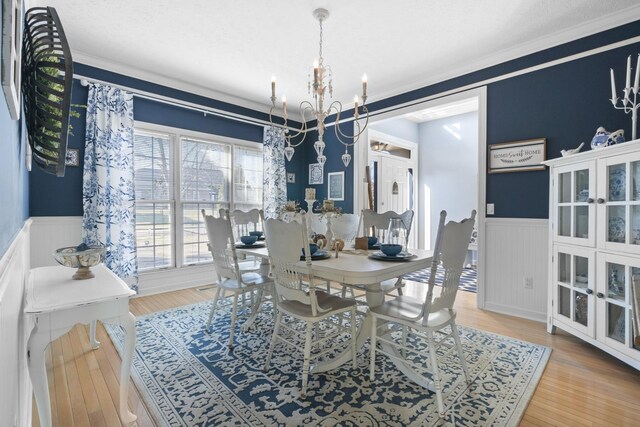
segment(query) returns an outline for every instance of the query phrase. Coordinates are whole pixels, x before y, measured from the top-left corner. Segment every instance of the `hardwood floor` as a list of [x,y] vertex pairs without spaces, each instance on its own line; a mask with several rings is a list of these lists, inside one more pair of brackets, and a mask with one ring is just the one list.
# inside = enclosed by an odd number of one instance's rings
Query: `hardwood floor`
[[[610,425],[640,426],[640,373],[632,368],[594,347],[561,331],[552,336],[546,333],[545,324],[490,312],[478,310],[475,306],[475,293],[459,292],[456,304],[460,324],[554,348],[549,363],[521,422],[521,426]],[[52,406],[53,426],[121,426],[118,414],[118,382],[120,359],[104,328],[99,324],[98,339],[103,343],[98,350],[92,350],[88,338],[88,327],[78,325],[70,332],[52,343],[47,350],[47,369]],[[210,299],[213,295],[212,289],[200,290],[194,288],[169,293],[133,299],[130,304],[132,313],[136,316]],[[138,426],[154,426],[152,421],[134,386],[130,381],[129,407],[138,416]],[[35,426],[39,426],[36,407],[34,402],[33,414]]]

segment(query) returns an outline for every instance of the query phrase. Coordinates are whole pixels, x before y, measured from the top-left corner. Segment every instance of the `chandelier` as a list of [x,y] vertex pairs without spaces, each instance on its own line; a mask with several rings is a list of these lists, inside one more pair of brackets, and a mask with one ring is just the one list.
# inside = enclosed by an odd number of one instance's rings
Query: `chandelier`
[[[308,88],[308,94],[312,95],[312,101],[304,101],[299,104],[302,116],[302,124],[299,129],[289,128],[287,110],[286,97],[282,95],[282,116],[284,124],[275,124],[271,117],[276,109],[275,77],[271,80],[271,98],[272,106],[270,110],[269,117],[271,124],[279,127],[284,126],[285,132],[286,146],[284,150],[286,159],[291,162],[296,147],[303,143],[308,131],[307,118],[308,113],[310,120],[316,119],[318,138],[313,145],[317,154],[317,161],[323,166],[326,161],[326,157],[323,153],[325,148],[324,135],[326,127],[325,120],[332,113],[336,113],[336,119],[334,123],[335,133],[338,141],[344,145],[345,151],[341,158],[346,168],[350,164],[351,158],[348,148],[357,142],[368,124],[368,110],[366,106],[367,94],[367,78],[365,73],[362,80],[362,102],[360,106],[358,96],[354,96],[354,135],[346,135],[340,128],[340,118],[343,108],[339,101],[332,101],[325,110],[325,96],[328,92],[329,99],[333,97],[333,87],[331,66],[325,65],[322,54],[323,40],[323,21],[329,17],[329,11],[323,8],[318,8],[312,14],[319,22],[320,33],[319,42],[319,56],[313,67],[313,80],[309,73]],[[365,115],[365,123],[361,126],[358,119],[361,113]],[[293,143],[301,134],[302,138],[296,143]]]

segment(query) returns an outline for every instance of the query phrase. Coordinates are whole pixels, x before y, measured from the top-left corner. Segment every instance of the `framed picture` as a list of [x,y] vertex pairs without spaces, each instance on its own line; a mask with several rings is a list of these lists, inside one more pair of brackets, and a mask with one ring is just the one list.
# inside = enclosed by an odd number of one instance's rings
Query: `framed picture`
[[75,167],[79,167],[80,163],[79,156],[79,149],[67,149],[66,153],[65,164],[67,166]]
[[328,174],[328,195],[327,200],[344,201],[344,172],[334,172]]
[[22,4],[23,0],[2,0],[2,46],[1,73],[2,87],[10,115],[13,120],[18,120],[20,117],[20,109],[21,65],[22,37],[23,20],[22,9]]
[[323,168],[322,164],[318,163],[309,164],[309,185],[323,184]]
[[540,163],[546,159],[546,138],[535,139],[504,143],[494,144],[489,146],[488,159],[488,173],[495,173],[544,170],[546,166]]
[[295,184],[295,173],[287,173],[287,183]]

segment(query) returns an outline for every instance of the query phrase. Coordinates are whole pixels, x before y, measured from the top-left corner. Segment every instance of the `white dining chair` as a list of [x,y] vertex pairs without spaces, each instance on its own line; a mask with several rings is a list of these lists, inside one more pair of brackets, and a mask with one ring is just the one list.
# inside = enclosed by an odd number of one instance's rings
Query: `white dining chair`
[[252,232],[257,232],[262,231],[262,224],[260,214],[260,210],[256,208],[246,211],[236,209],[230,212],[230,217],[236,240],[239,240],[240,236],[248,235]]
[[269,291],[273,284],[273,280],[257,272],[242,272],[239,267],[232,227],[229,217],[229,212],[225,211],[223,216],[216,218],[207,214],[203,208],[202,213],[204,219],[209,240],[208,247],[212,255],[217,278],[216,290],[206,327],[206,331],[210,331],[211,324],[220,299],[225,297],[226,292],[232,293],[233,297],[231,321],[228,346],[233,349],[235,328],[238,312],[238,296],[250,293],[257,292],[256,301],[251,297],[251,315],[245,324],[249,325],[254,321],[260,307],[265,291]]
[[[219,210],[220,218],[226,218],[228,212],[228,217],[231,221],[235,242],[240,241],[241,236],[250,235],[251,232],[262,231],[262,222],[260,212],[262,211],[258,209],[253,209],[246,211],[236,209],[232,211],[223,208]],[[261,269],[261,259],[251,257],[248,259],[243,256],[239,256],[239,267],[242,272],[255,271]]]
[[[396,359],[401,358],[407,374],[412,381],[435,392],[439,414],[441,418],[445,416],[442,392],[442,380],[438,365],[438,357],[445,357],[438,353],[438,349],[444,346],[446,355],[455,348],[466,380],[470,383],[468,372],[455,320],[457,315],[453,308],[470,236],[475,222],[476,211],[472,210],[471,217],[458,223],[451,221],[445,225],[446,211],[441,212],[431,268],[427,294],[424,300],[407,296],[400,296],[370,309],[371,325],[370,380],[375,381],[375,360],[377,351]],[[444,278],[440,295],[434,299],[433,294],[437,269],[440,261],[444,270]],[[378,320],[387,322],[386,333],[378,337]],[[425,364],[419,363],[428,359],[432,379],[418,373],[425,371]],[[400,341],[392,336],[394,332],[393,324],[400,327],[402,332]],[[413,345],[426,339],[427,350],[419,344]],[[380,349],[375,348],[378,341],[382,344]],[[435,333],[443,336],[436,340]],[[450,326],[450,332],[442,330]],[[412,339],[408,340],[410,334]]]
[[347,243],[352,244],[358,232],[360,216],[356,214],[344,213],[345,214],[336,215],[331,218],[331,223],[333,235],[335,239],[342,239]]
[[[265,230],[271,265],[271,273],[275,282],[275,297],[277,309],[277,317],[264,369],[268,371],[276,342],[280,341],[303,352],[303,364],[301,398],[306,398],[309,373],[312,360],[324,358],[338,349],[350,346],[353,355],[352,366],[356,369],[356,304],[354,300],[344,299],[316,289],[309,250],[305,252],[305,264],[300,262],[302,248],[309,248],[306,214],[301,212],[302,224],[274,219],[265,220]],[[320,337],[315,326],[321,323],[328,323],[329,327],[324,332]],[[304,323],[304,329],[294,327],[292,320]],[[349,336],[348,340],[342,339],[345,335]],[[350,317],[346,319],[346,313],[350,313]]]
[[[407,245],[412,225],[414,214],[413,210],[408,210],[402,213],[397,213],[393,211],[389,211],[382,213],[378,213],[370,209],[364,209],[362,212],[362,219],[364,235],[371,235],[379,238],[379,244],[385,237],[389,223],[392,218],[400,218],[405,226],[407,230],[405,245]],[[401,277],[386,280],[380,283],[380,292],[386,295],[396,290],[399,296],[403,294],[402,289],[405,283]],[[343,285],[342,292],[342,297],[346,296],[346,292],[349,287]],[[362,287],[355,287],[359,289]],[[352,288],[351,292],[353,296]]]
[[325,235],[327,230],[326,219],[323,215],[319,213],[314,213],[312,212],[307,214],[309,220],[311,230],[315,233]]

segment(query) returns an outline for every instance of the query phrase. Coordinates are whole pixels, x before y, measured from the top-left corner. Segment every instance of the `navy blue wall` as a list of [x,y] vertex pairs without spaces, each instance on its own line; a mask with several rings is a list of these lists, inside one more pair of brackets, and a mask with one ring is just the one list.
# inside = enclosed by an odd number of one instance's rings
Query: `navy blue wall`
[[[631,45],[496,82],[487,85],[487,144],[491,144],[542,137],[547,138],[547,158],[558,157],[561,149],[576,147],[581,141],[589,142],[599,125],[612,130],[623,128],[628,140],[631,134],[629,116],[612,108],[608,100],[610,93],[608,68],[614,67],[618,76],[618,88],[622,87],[626,56],[640,53],[640,43]],[[369,107],[371,112],[469,85],[476,85],[485,80],[640,35],[640,20],[636,22],[472,73],[373,103]],[[494,203],[497,217],[548,218],[548,171],[487,175],[487,202]],[[150,101],[135,99],[135,119],[255,141],[262,141],[262,128],[219,118],[208,117]],[[34,173],[31,178],[30,215],[81,215],[81,178],[79,168],[61,179]],[[258,118],[266,119],[266,114],[78,64],[75,69],[79,74]],[[326,198],[326,177],[328,172],[345,171],[346,202],[336,204],[348,212],[352,211],[353,164],[345,169],[340,158],[345,148],[335,140],[332,127],[325,134],[327,160],[323,185],[314,186],[318,200]],[[296,173],[296,184],[288,186],[289,199],[302,200],[308,180],[308,163],[316,163],[313,143],[318,135],[310,134],[302,147],[297,150],[292,162],[287,162],[287,170]],[[71,148],[84,146],[84,117],[74,121],[74,136],[70,141]],[[76,84],[74,98],[79,104],[86,100],[86,89]],[[371,94],[376,90],[373,77],[369,85]],[[343,117],[351,116],[348,111]]]
[[[487,145],[534,138],[547,138],[547,159],[559,157],[561,149],[574,148],[582,141],[589,143],[599,125],[609,130],[624,129],[627,139],[631,138],[630,116],[613,109],[609,101],[610,93],[609,67],[613,67],[617,74],[617,87],[622,88],[627,55],[632,55],[634,59],[640,51],[640,42],[620,48],[493,83],[487,84]],[[508,62],[373,103],[369,107],[370,113],[477,83],[513,72],[640,35],[640,20],[623,26]],[[495,203],[495,217],[548,218],[548,171],[493,174],[487,175],[487,203]],[[325,167],[325,182],[327,172],[344,169],[339,160],[344,149],[341,144],[330,142],[333,130],[329,130],[325,155],[334,162]],[[353,165],[346,169],[347,183],[353,182]],[[315,154],[312,147],[308,147],[308,162],[315,162]],[[370,76],[370,94],[375,92],[374,76]],[[326,192],[326,184],[317,190],[318,198]],[[347,202],[344,207],[348,212],[352,207],[352,202]]]
[[[262,143],[263,135],[263,127],[249,124],[208,114],[205,118],[203,113],[134,96],[134,116],[135,120]],[[67,167],[65,177],[59,178],[34,169],[30,182],[30,197],[29,204],[31,216],[82,216],[82,161],[79,168]],[[223,110],[241,114],[263,120],[268,120],[268,115],[256,111],[125,76],[81,64],[74,64],[75,73],[88,77],[113,83]],[[82,87],[79,80],[74,80],[72,103],[77,105],[75,109],[80,113],[80,117],[71,119],[73,135],[69,136],[68,147],[80,149],[81,160],[84,156],[85,126],[85,109],[88,93],[88,87]],[[288,184],[289,199],[303,199],[304,187],[302,183],[306,177],[304,160],[299,156],[292,162],[287,162],[287,171],[296,173],[296,184]]]
[[28,177],[25,165],[25,137],[26,133],[21,121],[12,121],[2,92],[0,102],[0,140],[2,144],[2,153],[0,157],[0,258],[5,253],[17,232],[21,229],[28,213]]

